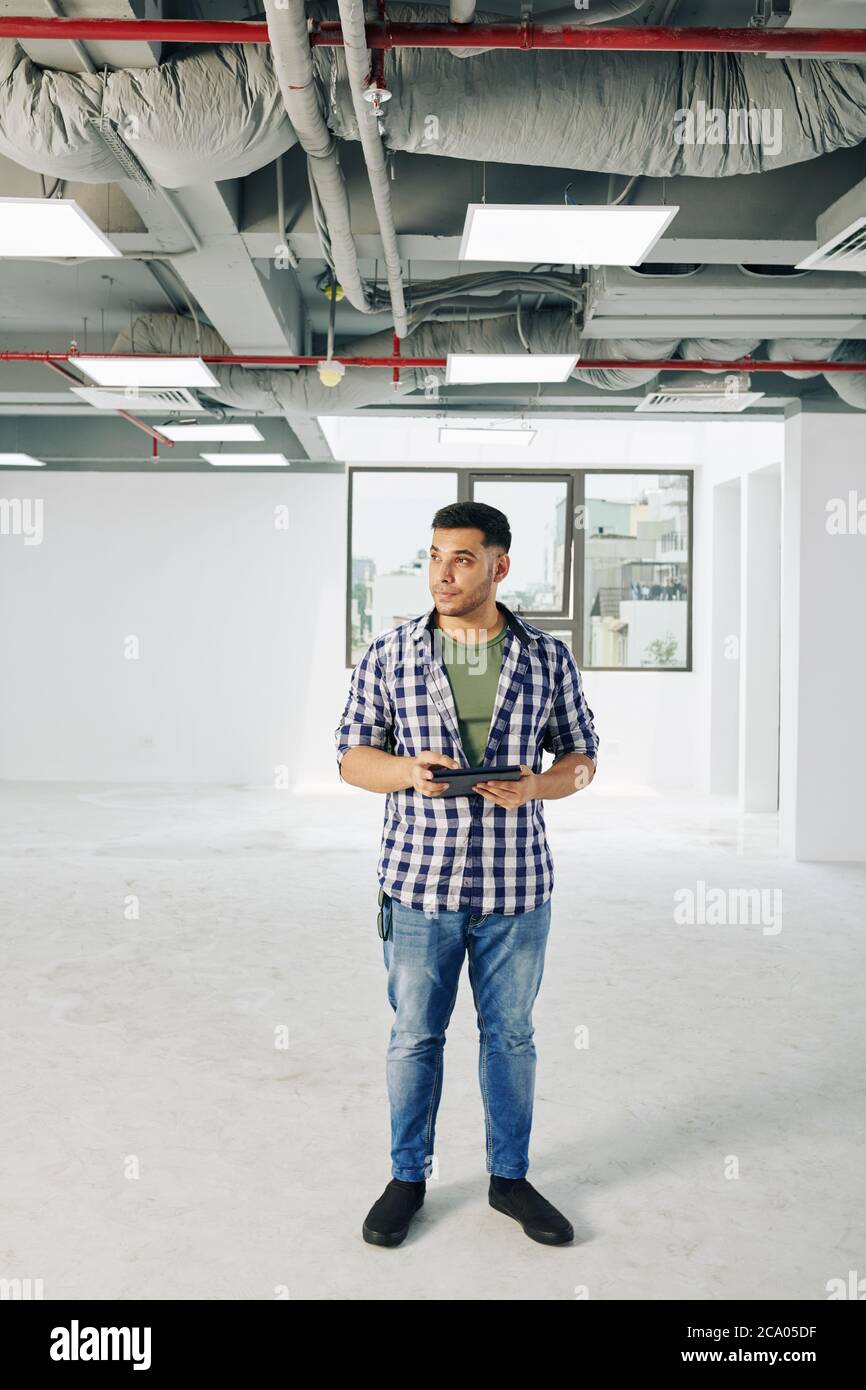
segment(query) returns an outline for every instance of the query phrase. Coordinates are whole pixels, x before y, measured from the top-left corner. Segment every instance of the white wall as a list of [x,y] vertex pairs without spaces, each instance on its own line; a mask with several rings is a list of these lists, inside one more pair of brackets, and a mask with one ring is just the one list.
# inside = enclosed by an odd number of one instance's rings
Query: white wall
[[[275,764],[289,764],[298,781],[321,775],[337,718],[334,707],[344,680],[345,479],[340,475],[77,473],[26,470],[0,473],[0,497],[44,499],[43,540],[30,547],[21,535],[0,535],[0,776],[7,779],[154,780],[273,783]],[[131,634],[140,640],[140,659],[124,659],[124,640]],[[275,529],[274,508],[288,507],[289,530]]]

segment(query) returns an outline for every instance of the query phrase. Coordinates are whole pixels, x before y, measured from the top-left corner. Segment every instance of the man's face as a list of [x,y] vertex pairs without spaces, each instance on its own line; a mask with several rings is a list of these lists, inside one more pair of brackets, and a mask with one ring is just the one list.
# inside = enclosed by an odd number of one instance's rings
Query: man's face
[[475,528],[438,528],[434,531],[430,547],[429,585],[437,610],[449,616],[462,616],[482,606],[488,599],[494,587],[508,572],[509,557],[493,548],[484,548],[482,530]]

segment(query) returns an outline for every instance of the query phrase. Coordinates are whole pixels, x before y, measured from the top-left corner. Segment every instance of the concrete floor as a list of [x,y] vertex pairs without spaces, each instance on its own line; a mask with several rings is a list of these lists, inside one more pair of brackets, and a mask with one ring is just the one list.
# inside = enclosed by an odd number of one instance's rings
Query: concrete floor
[[[535,1017],[539,1058],[530,1180],[571,1217],[577,1237],[572,1247],[542,1248],[487,1205],[476,1027],[465,969],[448,1039],[438,1133],[439,1175],[400,1250],[371,1249],[361,1241],[361,1220],[390,1177],[384,1059],[391,1017],[375,920],[381,799],[345,788],[320,798],[241,788],[3,785],[0,794],[4,926],[1,1277],[43,1279],[44,1298],[543,1299],[798,1299],[825,1300],[827,1280],[866,1274],[863,1204],[866,866],[791,864],[779,859],[772,816],[738,822],[730,804],[606,793],[602,787],[546,808],[557,874],[546,969]],[[782,888],[782,931],[772,934],[758,925],[677,925],[673,893],[701,881],[720,888]],[[575,1028],[589,1027],[590,1048],[575,1048]],[[280,1026],[289,1026],[289,1050],[274,1047]]]

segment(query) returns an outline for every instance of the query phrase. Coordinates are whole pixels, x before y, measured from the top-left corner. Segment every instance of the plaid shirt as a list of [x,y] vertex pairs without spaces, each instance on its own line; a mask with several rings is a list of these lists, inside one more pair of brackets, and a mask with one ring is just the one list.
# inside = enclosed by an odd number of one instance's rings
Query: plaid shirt
[[[532,800],[510,810],[477,796],[425,797],[412,788],[387,794],[377,875],[381,887],[404,905],[429,912],[466,910],[512,914],[532,911],[552,895],[553,863],[547,842],[542,800]],[[345,707],[335,733],[338,769],[348,748],[369,746],[407,757],[426,751],[448,754],[464,767],[469,765],[460,738],[455,705],[446,671],[434,655],[435,608],[375,638],[354,670]],[[525,764],[540,773],[544,750],[558,758],[575,751],[588,755],[595,765],[599,741],[573,656],[567,644],[530,624],[496,602],[508,625],[502,652],[502,666],[483,765]]]

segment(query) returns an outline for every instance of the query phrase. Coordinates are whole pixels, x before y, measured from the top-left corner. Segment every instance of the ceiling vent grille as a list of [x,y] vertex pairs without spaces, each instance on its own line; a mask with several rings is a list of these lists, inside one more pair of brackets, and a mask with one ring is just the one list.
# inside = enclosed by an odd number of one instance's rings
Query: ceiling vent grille
[[148,388],[137,391],[133,388],[95,388],[76,386],[71,391],[92,406],[102,410],[125,411],[138,414],[153,413],[165,414],[174,411],[204,413],[206,408],[186,388]]
[[816,230],[817,249],[797,265],[797,269],[860,272],[866,271],[866,180],[862,180],[818,218]]
[[866,271],[866,215],[820,247],[814,253],[798,264],[801,269],[860,272]]
[[728,395],[724,391],[689,394],[660,390],[648,394],[636,407],[637,411],[651,413],[735,413],[742,412],[763,398],[764,392],[740,392]]

